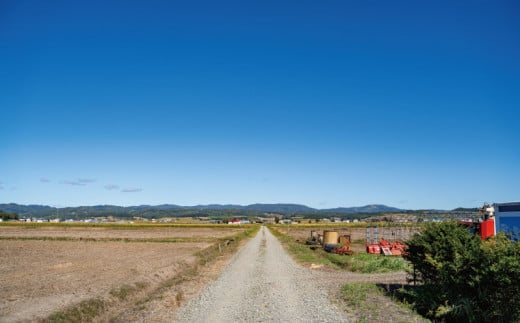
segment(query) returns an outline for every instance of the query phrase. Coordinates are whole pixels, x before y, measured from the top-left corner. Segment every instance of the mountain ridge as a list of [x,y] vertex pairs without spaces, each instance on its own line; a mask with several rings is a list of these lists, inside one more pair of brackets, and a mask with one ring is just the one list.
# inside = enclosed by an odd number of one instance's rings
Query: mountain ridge
[[31,204],[27,205],[12,203],[0,204],[0,210],[5,212],[16,213],[22,215],[36,215],[43,212],[48,214],[54,212],[58,215],[60,211],[67,211],[67,213],[98,213],[102,212],[123,213],[131,213],[154,210],[168,211],[179,210],[221,210],[254,211],[258,212],[291,214],[302,213],[343,213],[347,214],[360,213],[401,212],[405,210],[380,204],[373,204],[357,207],[342,207],[326,209],[317,209],[300,204],[288,203],[258,203],[246,205],[230,204],[212,204],[188,206],[184,206],[173,204],[145,205],[128,206],[106,205],[81,206],[60,208],[43,205]]

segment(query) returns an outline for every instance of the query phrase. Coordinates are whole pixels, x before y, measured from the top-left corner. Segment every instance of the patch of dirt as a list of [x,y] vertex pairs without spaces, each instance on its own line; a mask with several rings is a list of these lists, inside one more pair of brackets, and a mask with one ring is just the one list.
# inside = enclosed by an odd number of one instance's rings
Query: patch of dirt
[[0,276],[0,297],[6,301],[0,303],[0,321],[11,322],[33,320],[47,316],[56,311],[81,301],[106,295],[114,288],[138,282],[154,285],[174,275],[185,266],[195,261],[194,252],[206,247],[211,243],[141,243],[61,241],[5,240],[2,244],[0,255],[0,271],[6,274]]
[[[213,261],[203,266],[196,266],[196,275],[185,277],[182,281],[168,289],[162,290],[159,294],[153,295],[145,302],[140,303],[119,314],[116,318],[111,318],[110,322],[163,322],[172,321],[177,311],[180,307],[194,298],[210,283],[218,278],[236,253],[223,253],[223,255],[218,257]],[[250,240],[245,239],[241,240],[237,250],[239,250]]]
[[313,279],[326,289],[328,290],[331,297],[331,301],[337,304],[346,311],[352,322],[426,322],[428,321],[416,313],[393,301],[391,297],[385,296],[380,293],[369,293],[365,302],[365,306],[352,308],[342,297],[341,289],[345,284],[358,283],[372,283],[377,285],[381,288],[390,289],[390,286],[403,286],[407,284],[407,274],[403,272],[372,274],[364,274],[348,272],[322,267],[313,271],[314,275]]
[[212,228],[206,227],[161,227],[139,228],[125,228],[115,229],[112,227],[89,227],[73,226],[69,227],[65,226],[46,226],[29,227],[17,226],[0,226],[0,237],[14,237],[25,238],[46,237],[101,239],[108,238],[125,239],[150,239],[173,238],[221,238],[242,232],[244,229],[233,227]]

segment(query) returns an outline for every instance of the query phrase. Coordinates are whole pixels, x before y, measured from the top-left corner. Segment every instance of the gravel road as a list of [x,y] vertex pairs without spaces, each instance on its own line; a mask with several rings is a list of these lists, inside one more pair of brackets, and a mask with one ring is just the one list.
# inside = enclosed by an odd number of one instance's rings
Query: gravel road
[[330,302],[326,289],[316,283],[312,270],[301,267],[287,254],[280,242],[263,226],[260,231],[234,258],[218,279],[203,290],[199,296],[184,305],[176,314],[176,322],[347,322],[346,315]]

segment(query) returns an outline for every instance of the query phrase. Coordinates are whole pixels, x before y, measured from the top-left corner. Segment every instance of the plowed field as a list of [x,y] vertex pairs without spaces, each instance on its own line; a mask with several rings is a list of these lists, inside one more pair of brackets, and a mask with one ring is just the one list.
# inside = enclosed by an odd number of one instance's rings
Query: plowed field
[[55,312],[88,299],[108,296],[122,286],[145,286],[150,288],[170,278],[197,259],[194,254],[216,242],[218,238],[229,236],[241,232],[241,228],[215,227],[181,227],[123,229],[88,227],[22,227],[0,226],[0,271],[4,274],[0,275],[0,322],[12,322],[41,319]]

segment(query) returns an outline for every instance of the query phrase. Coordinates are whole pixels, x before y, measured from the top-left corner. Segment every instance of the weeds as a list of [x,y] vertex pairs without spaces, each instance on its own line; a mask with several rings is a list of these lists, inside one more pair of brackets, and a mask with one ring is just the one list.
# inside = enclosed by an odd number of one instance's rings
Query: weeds
[[320,254],[321,250],[312,251],[309,246],[301,244],[296,242],[290,237],[286,235],[271,227],[269,229],[273,235],[279,239],[279,240],[299,262],[307,264],[311,264],[312,263],[317,264],[321,264],[330,266],[335,267],[326,257],[324,257]]
[[354,272],[367,273],[382,273],[400,271],[406,271],[409,267],[408,263],[400,257],[390,257],[382,255],[376,255],[360,253],[361,254],[355,254],[351,256],[345,256],[333,254],[326,254],[329,261],[339,267]]
[[182,291],[178,291],[175,298],[176,300],[177,307],[178,306],[180,306],[183,300],[184,296],[183,297],[183,293]]
[[128,297],[147,287],[148,284],[144,282],[138,282],[133,285],[128,285],[126,284],[119,288],[114,289],[109,292],[110,294],[111,295],[117,298],[122,301],[126,300]]
[[49,323],[54,323],[77,322],[91,322],[93,318],[94,318],[103,312],[108,306],[107,301],[100,299],[91,299],[82,302],[75,306],[69,308],[63,311],[58,312],[51,315],[46,319],[42,322]]
[[326,252],[320,248],[313,250],[307,245],[297,242],[289,236],[280,232],[275,229],[270,227],[271,232],[284,244],[287,250],[300,262],[306,264],[322,264],[337,269],[342,269],[354,272],[367,273],[382,273],[400,271],[405,271],[408,267],[408,263],[400,257],[391,257],[380,255],[375,255],[360,253],[348,256],[335,254]]
[[354,307],[368,308],[372,305],[367,303],[367,299],[370,294],[383,295],[379,289],[375,284],[371,283],[353,283],[344,285],[341,290],[341,297],[349,306]]

